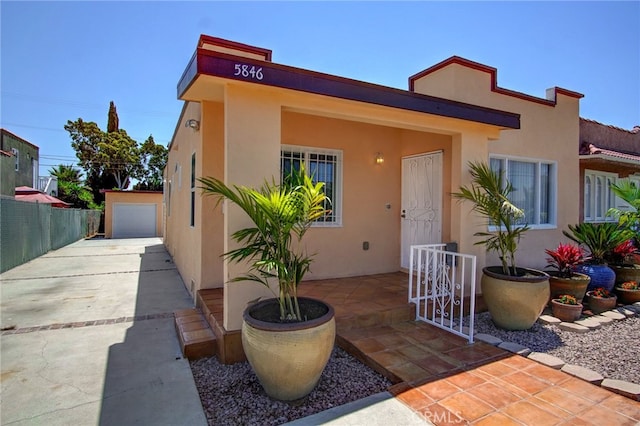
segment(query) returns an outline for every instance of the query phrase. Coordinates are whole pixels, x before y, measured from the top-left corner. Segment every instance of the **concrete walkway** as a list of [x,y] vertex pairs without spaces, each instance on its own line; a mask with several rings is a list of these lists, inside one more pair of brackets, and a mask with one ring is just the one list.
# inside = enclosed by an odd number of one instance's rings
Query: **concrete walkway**
[[159,238],[121,240],[83,240],[52,252],[0,275],[1,375],[1,401],[0,424],[5,425],[119,425],[142,424],[165,425],[205,425],[206,421],[188,362],[182,358],[172,319],[172,311],[193,307],[192,302],[174,265]]

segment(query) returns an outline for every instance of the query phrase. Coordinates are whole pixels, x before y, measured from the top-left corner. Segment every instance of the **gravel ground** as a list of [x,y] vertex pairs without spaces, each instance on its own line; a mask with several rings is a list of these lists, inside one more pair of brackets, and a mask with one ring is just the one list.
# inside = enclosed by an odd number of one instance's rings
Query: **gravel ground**
[[296,406],[270,399],[264,392],[257,378],[247,362],[230,365],[222,365],[213,357],[192,361],[191,367],[209,425],[278,425],[360,399],[384,391],[391,385],[389,381],[336,346],[317,386],[303,402]]
[[628,318],[583,334],[561,330],[554,326],[536,323],[532,328],[526,331],[510,331],[499,329],[494,325],[488,312],[475,315],[475,332],[489,334],[506,341],[520,344],[536,352],[543,352],[557,357],[568,363],[588,368],[601,374],[606,378],[617,379],[640,384],[640,316]]
[[[360,399],[384,391],[391,385],[389,381],[336,346],[316,388],[301,404],[294,405],[272,400],[265,393],[247,362],[230,365],[222,365],[213,357],[192,361],[191,367],[209,425],[278,425]],[[534,351],[556,356],[568,363],[585,367],[600,373],[605,377],[640,384],[639,344],[640,340],[640,317],[628,318],[583,334],[563,331],[556,327],[537,323],[528,331],[509,331],[496,328],[488,312],[475,315],[475,332],[490,334],[503,340],[523,345]]]

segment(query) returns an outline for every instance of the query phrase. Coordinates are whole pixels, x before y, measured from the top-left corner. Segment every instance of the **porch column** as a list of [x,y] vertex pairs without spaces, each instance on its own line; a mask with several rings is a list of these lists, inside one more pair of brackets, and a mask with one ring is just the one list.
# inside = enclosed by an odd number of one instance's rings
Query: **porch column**
[[[488,161],[488,154],[489,134],[477,132],[466,131],[452,137],[452,175],[450,193],[458,192],[462,185],[468,186],[472,182],[468,171],[468,161]],[[476,255],[477,259],[478,272],[486,263],[486,251],[484,247],[475,245],[476,239],[474,233],[486,229],[486,221],[472,211],[472,204],[467,201],[461,202],[455,198],[452,202],[451,232],[452,240],[458,242],[460,253]],[[478,281],[480,276],[479,272]]]
[[[224,120],[225,146],[224,155],[225,161],[224,172],[226,185],[242,185],[250,187],[257,187],[262,185],[265,179],[278,178],[280,162],[281,120],[281,106],[268,91],[258,87],[228,84],[225,89],[225,116]],[[238,264],[225,260],[223,270],[225,279],[224,290],[224,328],[228,331],[240,329],[242,324],[242,313],[248,302],[259,297],[272,297],[272,293],[258,283],[248,282],[228,283],[229,280],[247,272],[248,268],[246,264]],[[239,246],[230,238],[234,231],[252,225],[245,213],[236,206],[227,202],[223,204],[224,223],[224,248],[226,252]]]

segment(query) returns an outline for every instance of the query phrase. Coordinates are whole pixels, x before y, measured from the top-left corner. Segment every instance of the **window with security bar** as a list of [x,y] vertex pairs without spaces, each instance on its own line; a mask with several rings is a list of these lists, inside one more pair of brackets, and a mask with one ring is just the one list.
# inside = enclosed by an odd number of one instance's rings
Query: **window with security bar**
[[304,164],[306,172],[313,178],[314,183],[324,182],[324,191],[331,201],[323,207],[331,212],[324,217],[317,220],[314,226],[340,226],[342,222],[341,214],[342,172],[342,151],[298,146],[282,145],[281,150],[281,154],[280,181],[282,182],[286,176],[290,174],[292,170],[299,170],[301,165]]

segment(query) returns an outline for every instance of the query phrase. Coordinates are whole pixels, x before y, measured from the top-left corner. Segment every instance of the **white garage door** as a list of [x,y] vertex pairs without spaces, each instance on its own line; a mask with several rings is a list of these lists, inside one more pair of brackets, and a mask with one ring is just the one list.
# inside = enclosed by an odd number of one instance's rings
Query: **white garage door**
[[156,237],[156,204],[139,204],[115,203],[113,207],[112,238],[131,238]]

